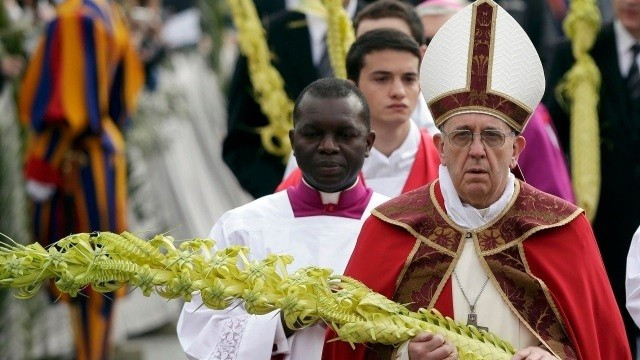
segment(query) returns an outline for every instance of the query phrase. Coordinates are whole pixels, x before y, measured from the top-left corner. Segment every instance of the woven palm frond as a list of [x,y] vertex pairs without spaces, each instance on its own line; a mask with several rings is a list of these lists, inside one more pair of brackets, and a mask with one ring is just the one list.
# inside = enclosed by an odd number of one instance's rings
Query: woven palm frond
[[103,232],[70,235],[47,249],[37,244],[0,247],[0,286],[15,289],[17,298],[33,297],[44,280],[52,278],[59,290],[74,296],[87,284],[102,292],[112,291],[124,284],[139,287],[146,296],[154,292],[168,299],[183,298],[189,302],[193,295],[199,293],[205,306],[216,309],[224,309],[237,299],[241,299],[250,314],[265,314],[279,308],[283,313],[283,319],[290,328],[305,327],[323,321],[333,328],[341,339],[352,344],[364,342],[398,345],[425,331],[441,334],[457,347],[461,359],[510,359],[515,351],[513,347],[493,334],[459,323],[432,310],[410,311],[405,307],[373,292],[360,282],[341,275],[333,275],[330,269],[315,267],[305,267],[289,275],[285,267],[294,260],[291,256],[273,254],[260,261],[249,260],[249,247],[235,246],[212,252],[214,241],[209,239],[195,239],[183,242],[176,248],[172,237],[158,235],[149,241],[145,241],[128,232],[117,234]]

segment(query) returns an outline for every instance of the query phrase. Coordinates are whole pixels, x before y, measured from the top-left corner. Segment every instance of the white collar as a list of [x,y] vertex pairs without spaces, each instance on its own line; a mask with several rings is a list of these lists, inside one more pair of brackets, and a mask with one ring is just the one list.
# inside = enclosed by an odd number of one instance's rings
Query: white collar
[[[631,47],[636,43],[640,42],[640,39],[635,39],[622,24],[618,18],[614,22],[614,29],[616,40],[616,44],[619,63],[620,71],[623,78],[626,78],[632,63],[631,62],[631,53],[632,55]],[[636,61],[640,61],[638,58]]]
[[[321,199],[323,205],[330,204],[338,204],[339,202],[340,195],[342,191],[335,192],[331,193],[323,192],[316,189],[320,195]],[[355,181],[353,185],[346,189],[344,190],[347,190],[351,189],[356,186],[359,180],[359,179]],[[305,184],[311,188],[315,189],[314,187],[310,185],[302,178],[302,180]]]
[[441,190],[444,200],[446,212],[453,221],[458,225],[466,229],[476,229],[486,225],[498,216],[501,212],[507,206],[515,191],[515,177],[510,171],[505,189],[498,200],[485,209],[477,209],[467,204],[463,204],[458,195],[446,166],[439,165],[439,178]]
[[427,130],[430,135],[440,134],[440,130],[436,126],[433,118],[429,110],[423,95],[420,91],[418,98],[417,104],[412,113],[411,118],[416,124],[419,128]]
[[375,148],[375,146],[371,149],[369,157],[365,161],[363,171],[367,176],[367,173],[388,170],[388,172],[393,173],[398,170],[412,167],[420,142],[421,136],[419,128],[413,121],[409,121],[410,128],[405,139],[398,148],[391,153],[388,157]]

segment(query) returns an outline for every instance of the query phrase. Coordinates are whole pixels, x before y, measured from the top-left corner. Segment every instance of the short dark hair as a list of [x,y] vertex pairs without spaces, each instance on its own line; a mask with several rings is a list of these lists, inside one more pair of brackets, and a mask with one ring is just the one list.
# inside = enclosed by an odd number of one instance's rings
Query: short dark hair
[[397,30],[389,29],[377,29],[368,32],[357,38],[348,51],[346,58],[346,63],[347,77],[357,84],[359,79],[360,73],[364,65],[364,60],[365,56],[373,52],[387,50],[405,51],[414,55],[419,59],[421,55],[419,45],[409,36]]
[[360,22],[367,19],[397,18],[405,22],[408,26],[415,41],[420,45],[425,45],[425,37],[423,25],[414,7],[407,3],[397,0],[378,0],[364,7],[356,16],[354,20],[354,29],[358,29]]
[[349,81],[336,78],[323,78],[315,81],[302,90],[295,102],[293,112],[293,122],[295,127],[298,120],[300,111],[300,105],[302,101],[307,95],[322,99],[327,99],[346,98],[350,96],[355,96],[359,101],[362,107],[359,116],[368,131],[370,130],[370,110],[366,98],[356,85]]

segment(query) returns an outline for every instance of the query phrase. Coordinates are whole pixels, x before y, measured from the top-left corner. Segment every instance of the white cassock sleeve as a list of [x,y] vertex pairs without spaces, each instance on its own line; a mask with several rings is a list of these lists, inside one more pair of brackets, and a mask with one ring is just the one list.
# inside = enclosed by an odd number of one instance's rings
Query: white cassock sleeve
[[640,326],[640,243],[640,229],[639,227],[632,239],[631,244],[627,258],[626,277],[626,306],[629,312],[637,326]]
[[[182,347],[189,359],[231,359],[268,360],[273,354],[288,353],[290,349],[289,342],[293,340],[295,335],[287,339],[280,319],[279,311],[275,311],[268,314],[257,316],[248,314],[238,301],[225,310],[213,310],[203,305],[199,295],[194,295],[192,301],[185,304],[182,310],[177,326],[177,334]],[[220,220],[212,230],[210,237],[219,243],[218,249],[237,244],[236,239],[226,238]]]

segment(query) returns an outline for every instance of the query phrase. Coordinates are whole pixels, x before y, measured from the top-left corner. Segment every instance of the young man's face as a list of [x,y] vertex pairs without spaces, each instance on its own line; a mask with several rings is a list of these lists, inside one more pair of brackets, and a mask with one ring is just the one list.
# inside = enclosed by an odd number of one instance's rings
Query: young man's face
[[638,40],[640,40],[640,0],[614,0],[613,3],[616,16],[627,30],[634,37]]
[[419,69],[419,60],[413,53],[388,49],[368,53],[364,59],[364,65],[361,70],[357,85],[367,99],[371,112],[371,122],[374,129],[380,127],[387,127],[391,125],[401,125],[409,121],[416,104],[420,90],[418,73]]
[[296,126],[289,134],[294,154],[305,181],[318,190],[325,192],[335,192],[343,190],[354,184],[365,159],[369,154],[375,135],[367,129],[361,117],[362,105],[354,94],[347,97],[323,99],[306,94],[300,104]]

